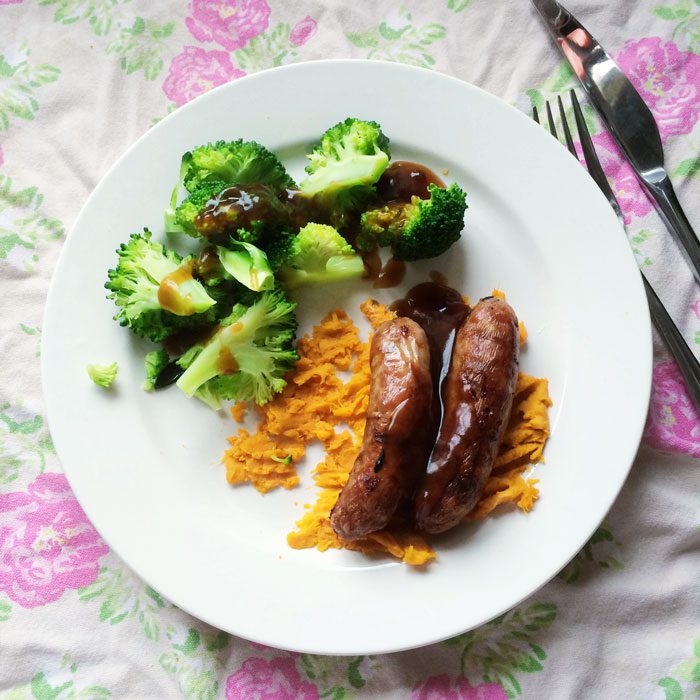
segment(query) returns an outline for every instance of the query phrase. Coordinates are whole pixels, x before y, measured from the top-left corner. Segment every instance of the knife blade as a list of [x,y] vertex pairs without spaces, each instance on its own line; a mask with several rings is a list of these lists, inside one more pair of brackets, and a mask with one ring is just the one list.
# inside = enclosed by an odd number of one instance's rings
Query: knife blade
[[567,9],[554,0],[531,0],[542,19],[581,83],[589,99],[617,143],[642,184],[653,199],[664,222],[679,244],[696,279],[700,284],[700,243],[678,200],[664,163],[664,154],[659,130],[651,111],[627,77],[600,44]]

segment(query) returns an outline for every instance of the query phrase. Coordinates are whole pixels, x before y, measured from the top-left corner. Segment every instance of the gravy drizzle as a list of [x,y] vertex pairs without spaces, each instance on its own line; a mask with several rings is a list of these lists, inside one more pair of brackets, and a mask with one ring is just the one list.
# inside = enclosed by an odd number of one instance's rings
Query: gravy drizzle
[[434,281],[419,284],[408,291],[405,297],[394,302],[389,306],[398,316],[411,318],[423,328],[428,338],[431,357],[431,373],[434,387],[432,416],[433,428],[433,443],[438,432],[443,413],[442,386],[448,371],[455,336],[458,328],[471,310],[460,293],[443,283],[444,276],[440,273],[430,273]]

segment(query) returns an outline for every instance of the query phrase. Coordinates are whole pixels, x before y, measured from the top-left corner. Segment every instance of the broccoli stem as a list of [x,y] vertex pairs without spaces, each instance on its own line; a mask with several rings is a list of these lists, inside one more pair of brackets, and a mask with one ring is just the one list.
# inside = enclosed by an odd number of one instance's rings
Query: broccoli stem
[[220,329],[214,337],[201,351],[196,358],[179,379],[177,385],[184,393],[191,397],[203,383],[225,372],[221,370],[226,369],[230,370],[235,368],[236,349],[252,341],[266,316],[265,307],[261,304],[256,304],[251,307],[235,322]]

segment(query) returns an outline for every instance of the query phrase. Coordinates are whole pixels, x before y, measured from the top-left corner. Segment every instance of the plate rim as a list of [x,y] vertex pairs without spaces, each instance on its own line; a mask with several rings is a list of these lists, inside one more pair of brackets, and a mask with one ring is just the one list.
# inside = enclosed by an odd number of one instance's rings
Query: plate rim
[[[144,139],[175,117],[212,98],[215,94],[237,89],[237,85],[249,83],[272,73],[291,73],[329,66],[361,64],[375,66],[384,70],[411,73],[453,83],[461,89],[476,91],[483,98],[498,104],[499,108],[505,107],[518,118],[530,121],[528,116],[512,104],[478,86],[452,75],[405,64],[367,59],[333,58],[289,64],[253,73],[216,87],[173,111],[138,137],[110,166],[102,175],[82,205],[65,239],[53,269],[42,316],[42,327],[51,328],[47,322],[56,292],[57,274],[69,252],[68,242],[79,227],[90,202],[102,188],[110,175],[140,144]],[[197,607],[188,603],[184,605],[164,591],[163,596],[187,613],[212,626],[248,640],[292,651],[325,655],[385,654],[418,648],[442,641],[462,632],[473,629],[479,625],[463,626],[457,624],[453,630],[437,637],[431,637],[418,644],[412,643],[405,646],[395,645],[367,650],[310,649],[306,646],[297,647],[287,644],[280,646],[264,634],[257,635],[235,631],[228,626],[223,626],[209,615],[194,611]],[[628,429],[629,438],[634,433],[636,448],[624,470],[620,470],[620,477],[611,489],[609,502],[602,512],[597,514],[591,531],[577,545],[571,556],[561,568],[573,559],[605,517],[617,498],[632,469],[644,430],[646,407],[634,431]],[[645,374],[645,385],[640,387],[645,400],[644,407],[648,406],[652,384],[653,348],[649,311],[643,296],[642,281],[639,277],[637,293],[638,307],[635,311],[641,312],[646,340],[644,348],[637,348],[637,354],[644,354]],[[47,388],[48,365],[47,352],[41,352],[41,385],[48,428],[53,438],[54,412],[50,409]],[[557,572],[537,576],[537,585],[513,602],[509,602],[482,624],[512,609],[539,590],[556,576]],[[56,451],[61,467],[77,499],[91,523],[96,522],[91,513],[92,507],[83,503],[71,480],[71,467],[66,468],[56,443]],[[100,536],[125,565],[132,568],[128,558],[99,530],[93,525]],[[133,568],[134,573],[150,587],[150,578]],[[605,202],[603,194],[595,187],[599,197]],[[160,584],[153,589],[164,590]]]

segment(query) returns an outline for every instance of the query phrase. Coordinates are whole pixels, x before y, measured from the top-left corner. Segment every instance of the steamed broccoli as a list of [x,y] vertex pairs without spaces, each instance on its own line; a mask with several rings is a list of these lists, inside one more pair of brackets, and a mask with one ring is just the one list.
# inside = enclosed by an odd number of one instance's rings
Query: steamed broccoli
[[155,351],[152,351],[146,354],[145,359],[146,380],[143,385],[144,391],[152,391],[155,387],[155,383],[158,377],[163,370],[170,362],[169,354],[163,349]]
[[365,270],[362,259],[338,232],[331,226],[309,222],[293,240],[291,257],[279,271],[280,280],[289,288],[307,284],[332,282],[361,276]]
[[183,155],[181,170],[181,180],[188,192],[193,192],[205,182],[218,181],[238,185],[254,183],[267,184],[277,189],[294,188],[295,184],[275,154],[256,142],[239,140],[229,142],[221,140],[201,146]]
[[390,158],[389,141],[376,122],[349,118],[326,130],[320,142],[307,157],[311,163],[305,168],[309,176],[300,183],[300,189],[303,194],[314,197],[328,209],[355,210],[364,206],[374,197],[374,185],[386,168]]
[[91,380],[97,385],[104,388],[109,388],[113,383],[116,378],[118,370],[118,365],[116,361],[108,365],[87,364],[86,370]]
[[278,194],[271,186],[260,184],[226,186],[215,199],[204,201],[203,205],[193,215],[192,222],[194,233],[207,241],[216,245],[226,245],[230,239],[256,245],[260,247],[276,238],[280,231],[287,229],[291,222],[292,212],[281,200]]
[[264,252],[252,244],[231,240],[228,248],[217,246],[217,253],[223,269],[241,284],[254,291],[261,291],[273,289],[275,285],[274,276],[267,258]]
[[195,226],[195,219],[199,213],[211,199],[220,193],[227,187],[227,183],[218,180],[201,183],[178,207],[176,201],[177,190],[175,189],[170,208],[165,212],[165,228],[168,233],[181,232],[196,238],[200,235]]
[[427,201],[414,196],[410,203],[392,203],[380,208],[366,211],[361,218],[361,232],[355,243],[360,250],[369,251],[377,247],[390,246],[396,259],[409,261],[435,257],[443,253],[455,242],[459,239],[464,225],[464,215],[466,208],[466,193],[455,183],[445,189],[432,184],[428,186],[430,197]]
[[108,270],[108,280],[104,286],[112,293],[107,296],[113,300],[119,309],[115,319],[138,335],[158,342],[163,340],[177,331],[192,328],[214,319],[214,307],[216,300],[209,295],[202,284],[192,277],[192,258],[184,259],[174,251],[166,249],[160,244],[151,241],[151,232],[144,228],[144,234],[132,234],[128,242],[121,245],[117,251],[119,257],[117,268]]
[[294,234],[286,228],[282,228],[267,237],[261,246],[266,254],[270,267],[273,272],[277,272],[288,260],[292,254],[293,250]]
[[178,364],[187,368],[176,384],[189,396],[196,395],[212,407],[218,408],[222,399],[253,400],[260,405],[265,403],[286,386],[285,376],[298,358],[293,346],[296,331],[295,304],[290,303],[281,289],[262,293],[251,306],[236,304],[228,317],[221,321],[218,331],[206,345],[193,347],[179,359]]

